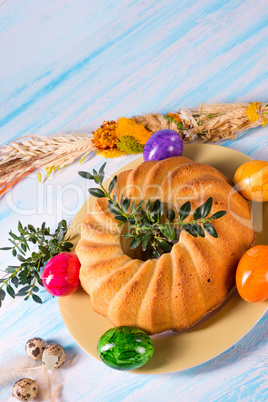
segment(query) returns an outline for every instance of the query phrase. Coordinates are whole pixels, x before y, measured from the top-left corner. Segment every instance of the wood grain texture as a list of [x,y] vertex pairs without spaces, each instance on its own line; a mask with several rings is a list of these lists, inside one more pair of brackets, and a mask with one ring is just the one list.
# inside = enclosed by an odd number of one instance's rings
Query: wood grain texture
[[[181,0],[116,1],[100,0],[46,0],[39,2],[32,0],[0,0],[0,137],[1,143],[29,134],[47,135],[59,132],[91,132],[104,120],[148,112],[164,112],[177,110],[181,106],[196,106],[203,102],[267,101],[267,40],[268,36],[267,15],[267,2],[263,0]],[[268,314],[241,340],[231,348],[211,361],[179,373],[157,376],[144,376],[110,370],[81,350],[65,328],[55,300],[42,291],[45,302],[40,306],[30,302],[6,300],[0,311],[0,368],[4,367],[8,358],[24,354],[24,344],[31,336],[38,336],[61,343],[71,356],[78,354],[73,366],[62,368],[63,389],[62,400],[67,402],[108,401],[247,401],[264,401],[268,399],[267,378],[267,361],[268,355],[267,334]],[[42,186],[36,181],[36,171],[0,200],[1,233],[2,247],[6,244],[9,229],[16,230],[17,222],[39,224],[45,220],[53,229],[61,218],[66,218],[69,224],[87,197],[87,183],[76,174],[82,167],[77,163],[58,172],[53,180],[47,180]],[[221,145],[232,147],[257,159],[268,160],[268,127],[242,134],[236,141],[221,141]],[[107,161],[107,174],[110,175],[137,156],[129,156]],[[92,155],[88,157],[82,166],[84,171],[100,167],[104,159]],[[0,390],[0,401],[12,401],[9,384]],[[6,252],[1,252],[1,269],[12,261]]]

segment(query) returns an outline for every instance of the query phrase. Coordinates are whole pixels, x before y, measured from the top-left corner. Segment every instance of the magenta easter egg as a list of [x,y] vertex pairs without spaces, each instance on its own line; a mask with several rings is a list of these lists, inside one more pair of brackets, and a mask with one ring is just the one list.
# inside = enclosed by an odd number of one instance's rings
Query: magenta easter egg
[[156,132],[149,138],[144,147],[143,156],[145,161],[157,161],[165,159],[176,156],[181,156],[183,151],[183,143],[182,139],[179,134],[174,131],[170,129],[164,129]]
[[68,252],[64,252],[55,256],[49,260],[44,269],[42,274],[42,278],[43,284],[46,290],[51,294],[55,296],[66,296],[71,294],[75,292],[80,286],[79,273],[81,264],[76,254]]

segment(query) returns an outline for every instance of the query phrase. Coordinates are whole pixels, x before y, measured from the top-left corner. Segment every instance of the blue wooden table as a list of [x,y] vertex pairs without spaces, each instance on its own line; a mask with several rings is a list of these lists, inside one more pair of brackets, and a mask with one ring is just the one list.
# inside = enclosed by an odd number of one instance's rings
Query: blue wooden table
[[[104,121],[142,113],[176,111],[182,106],[193,107],[202,103],[267,101],[267,40],[268,36],[267,15],[267,2],[263,0],[181,0],[116,1],[56,0],[0,0],[0,142],[4,143],[21,136],[35,134],[46,136],[60,132],[92,132]],[[69,402],[106,401],[264,401],[268,399],[267,362],[268,353],[267,340],[268,314],[264,315],[254,328],[230,349],[208,362],[182,372],[155,376],[113,371],[83,351],[69,334],[60,315],[56,299],[52,299],[43,289],[41,294],[45,302],[41,305],[19,299],[6,299],[0,311],[0,370],[8,366],[10,360],[23,355],[25,342],[33,336],[39,336],[49,341],[55,341],[63,345],[74,361],[61,370],[63,387],[61,400]],[[0,202],[1,229],[1,246],[6,246],[9,229],[16,231],[17,223],[40,225],[45,220],[53,230],[63,217],[69,224],[87,197],[87,184],[77,176],[80,161],[58,172],[53,179],[42,184],[38,183],[35,172],[15,186]],[[256,159],[268,160],[268,126],[247,132],[234,141],[220,141],[220,145],[236,149]],[[130,156],[107,160],[107,174],[111,174],[138,156]],[[83,171],[102,166],[103,158],[90,155],[84,162]],[[1,385],[0,401],[11,401],[11,384]],[[7,252],[1,252],[1,269],[13,261]]]

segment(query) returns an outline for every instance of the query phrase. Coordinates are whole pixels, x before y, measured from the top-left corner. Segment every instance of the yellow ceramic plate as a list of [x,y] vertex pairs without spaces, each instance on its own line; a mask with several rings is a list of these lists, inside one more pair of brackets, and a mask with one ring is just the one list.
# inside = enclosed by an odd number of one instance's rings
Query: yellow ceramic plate
[[[254,303],[247,303],[240,298],[236,292],[232,297],[211,317],[190,330],[179,334],[171,331],[152,337],[155,345],[155,351],[153,357],[146,365],[134,372],[138,374],[156,374],[172,372],[186,369],[207,361],[226,350],[247,333],[257,322],[264,313],[267,307],[267,302]],[[98,359],[97,350],[97,343],[102,334],[112,326],[109,320],[94,312],[91,307],[90,297],[80,288],[78,291],[67,297],[58,298],[59,308],[64,321],[70,333],[81,347],[91,355]],[[243,163],[249,161],[249,157],[237,151],[216,145],[198,144],[185,145],[183,155],[200,163],[210,164],[232,179],[237,168]],[[253,208],[253,218],[255,229],[257,233],[256,244],[267,244],[268,212],[268,204],[254,203]],[[69,233],[72,237],[71,241],[76,244],[79,238],[79,228],[81,221],[91,208],[95,200],[93,196],[89,198],[76,216],[69,229]],[[144,160],[140,158],[126,166],[118,172],[133,168]]]

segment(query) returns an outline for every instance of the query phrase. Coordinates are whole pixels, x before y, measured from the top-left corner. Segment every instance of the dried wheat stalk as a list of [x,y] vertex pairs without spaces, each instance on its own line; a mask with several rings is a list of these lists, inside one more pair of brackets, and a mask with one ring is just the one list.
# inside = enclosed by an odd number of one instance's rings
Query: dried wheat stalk
[[[263,123],[263,117],[252,123],[246,115],[246,111],[249,107],[249,103],[237,103],[204,105],[204,103],[198,108],[189,109],[183,108],[172,115],[181,122],[185,129],[180,129],[175,121],[168,121],[162,114],[150,114],[134,117],[137,122],[143,124],[150,131],[157,131],[165,128],[169,128],[179,133],[185,142],[191,142],[200,139],[204,141],[208,141],[215,142],[221,139],[235,139],[237,134],[258,126]],[[260,103],[260,115],[262,116],[268,112],[268,107],[267,103]]]
[[[255,103],[255,104],[243,103],[237,103],[205,105],[202,103],[200,107],[191,109],[182,108],[176,113],[168,114],[169,116],[154,113],[141,116],[133,116],[138,123],[142,123],[151,133],[165,128],[169,128],[179,133],[185,143],[199,140],[206,141],[215,142],[221,139],[235,139],[237,134],[258,126],[267,123],[268,113],[268,103]],[[0,195],[15,184],[23,177],[36,169],[54,166],[59,168],[70,164],[78,158],[89,153],[95,148],[92,142],[93,134],[64,134],[62,135],[54,135],[50,137],[32,136],[22,137],[4,146],[0,147]],[[246,112],[251,106],[255,107],[256,105],[257,111],[255,114],[255,120],[249,118]]]
[[50,137],[32,136],[23,137],[0,148],[0,185],[4,186],[0,192],[4,192],[13,182],[17,182],[18,179],[36,169],[54,166],[60,168],[69,165],[78,158],[91,152],[94,148],[92,142],[93,134],[65,134],[63,135],[54,135]]

